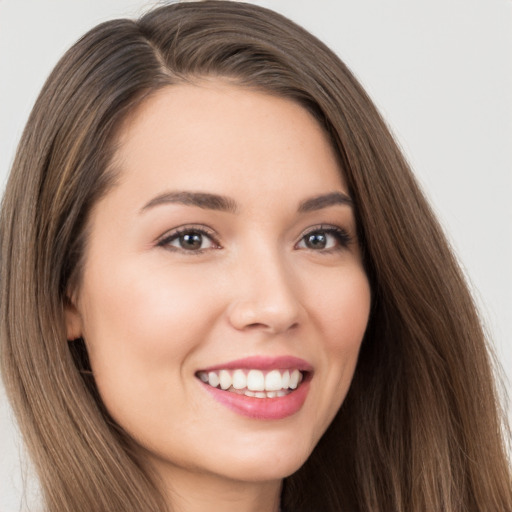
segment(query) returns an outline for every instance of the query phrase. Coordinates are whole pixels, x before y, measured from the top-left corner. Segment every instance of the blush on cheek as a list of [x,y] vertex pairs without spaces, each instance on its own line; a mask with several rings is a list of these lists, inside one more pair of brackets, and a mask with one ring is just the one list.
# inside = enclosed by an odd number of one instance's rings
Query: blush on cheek
[[324,325],[330,332],[325,338],[326,342],[331,345],[331,349],[351,350],[361,344],[367,325],[370,313],[371,299],[370,287],[365,274],[361,272],[361,275],[351,276],[341,282],[338,289],[342,289],[344,293],[339,293],[336,286],[330,287],[330,293],[324,295],[321,305],[325,315]]
[[103,326],[104,335],[117,340],[117,344],[130,345],[134,349],[138,348],[146,353],[149,346],[155,349],[154,354],[171,349],[179,352],[180,345],[190,348],[190,340],[187,334],[195,330],[200,324],[206,329],[205,323],[198,321],[198,310],[205,316],[208,310],[200,293],[201,287],[174,274],[171,283],[164,268],[157,272],[150,268],[146,274],[139,272],[136,276],[122,275],[117,287],[115,277],[111,275],[109,280],[112,285],[101,293],[95,294],[94,301],[90,307],[92,314],[88,316],[92,323]]

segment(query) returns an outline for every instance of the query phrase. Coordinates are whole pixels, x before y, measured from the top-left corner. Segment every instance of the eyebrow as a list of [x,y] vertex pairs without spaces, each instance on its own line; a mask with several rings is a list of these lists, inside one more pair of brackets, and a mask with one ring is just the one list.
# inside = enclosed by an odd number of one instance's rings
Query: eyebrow
[[[140,212],[142,213],[157,206],[167,204],[179,204],[198,207],[204,209],[220,211],[236,214],[239,210],[237,203],[231,198],[225,196],[209,193],[201,192],[179,191],[174,191],[161,194],[150,200],[147,204],[143,206]],[[310,198],[303,201],[299,204],[298,213],[305,213],[318,210],[336,205],[344,205],[353,206],[353,200],[347,195],[340,192],[333,192],[321,195]]]
[[204,209],[214,210],[234,213],[238,213],[238,207],[236,203],[233,199],[223,196],[215,194],[200,192],[177,191],[175,192],[168,192],[157,196],[151,200],[141,209],[141,213],[156,206],[165,204],[174,203],[185,205],[198,207]]
[[344,205],[353,206],[353,202],[351,198],[347,195],[343,193],[339,192],[334,192],[330,193],[321,195],[302,201],[299,206],[298,211],[300,213],[305,213],[318,210],[332,206],[337,205]]

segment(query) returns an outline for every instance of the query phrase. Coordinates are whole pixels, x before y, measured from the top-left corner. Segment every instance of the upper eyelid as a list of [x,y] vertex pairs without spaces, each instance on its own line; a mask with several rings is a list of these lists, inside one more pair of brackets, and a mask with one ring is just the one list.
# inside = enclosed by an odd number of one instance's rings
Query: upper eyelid
[[212,239],[215,244],[220,245],[219,238],[215,231],[208,227],[203,225],[192,225],[186,224],[171,229],[167,231],[162,235],[157,238],[155,242],[157,246],[158,245],[162,244],[170,239],[180,236],[182,234],[189,232],[197,232],[207,236]]
[[323,223],[315,225],[314,225],[307,228],[302,232],[302,236],[303,236],[312,232],[318,231],[339,230],[343,230],[344,228],[335,224]]
[[309,234],[319,231],[333,232],[344,233],[348,236],[352,237],[350,230],[344,227],[334,224],[322,223],[305,229],[301,234],[299,240],[308,235]]
[[[214,243],[219,246],[221,245],[220,238],[216,232],[216,231],[209,227],[201,224],[183,224],[167,231],[156,239],[155,243],[158,245],[162,244],[172,238],[177,237],[183,233],[192,232],[198,232],[211,238]],[[328,231],[346,234],[351,240],[353,239],[350,230],[333,223],[320,223],[322,224],[313,225],[305,229],[301,232],[294,245],[298,244],[305,236],[318,231]]]
[[323,223],[318,225],[307,228],[300,236],[295,245],[298,245],[304,238],[310,234],[317,232],[330,232],[335,235],[338,235],[345,240],[340,243],[346,246],[352,243],[355,239],[350,229],[334,224]]

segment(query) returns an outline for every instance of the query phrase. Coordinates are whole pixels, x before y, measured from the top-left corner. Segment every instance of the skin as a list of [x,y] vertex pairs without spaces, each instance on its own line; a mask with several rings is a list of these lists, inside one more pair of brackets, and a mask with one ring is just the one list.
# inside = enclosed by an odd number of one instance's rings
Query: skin
[[[176,511],[277,511],[282,480],[304,463],[340,407],[351,382],[370,309],[370,290],[356,237],[354,213],[350,204],[334,204],[299,213],[299,203],[316,196],[338,192],[349,196],[336,156],[324,131],[306,110],[289,100],[245,89],[218,80],[168,87],[154,94],[126,121],[121,132],[115,164],[121,171],[119,182],[94,208],[90,220],[90,235],[80,289],[71,291],[72,303],[66,314],[69,340],[81,336],[85,339],[98,389],[110,414],[136,441],[143,459],[158,475]],[[261,420],[240,415],[213,399],[195,375],[198,370],[249,356],[285,356],[301,357],[315,368],[306,400],[299,412],[280,420]],[[223,195],[236,204],[237,211],[221,211],[178,202],[151,201],[162,194],[177,191],[200,192]],[[207,230],[210,236],[200,235],[200,250],[183,248],[172,230],[183,226]],[[314,227],[326,245],[312,246],[305,234]],[[347,233],[341,238],[325,230],[334,227]]]

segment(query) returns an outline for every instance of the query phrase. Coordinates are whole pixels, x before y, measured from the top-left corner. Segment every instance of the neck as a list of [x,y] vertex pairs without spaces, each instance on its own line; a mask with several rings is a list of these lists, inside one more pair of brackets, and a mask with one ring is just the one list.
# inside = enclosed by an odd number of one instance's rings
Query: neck
[[179,471],[173,471],[165,477],[165,494],[173,512],[202,512],[206,510],[210,512],[280,512],[280,496],[282,484],[282,480],[259,482],[245,482],[222,478],[215,475],[200,473],[190,474],[192,473],[183,474]]

